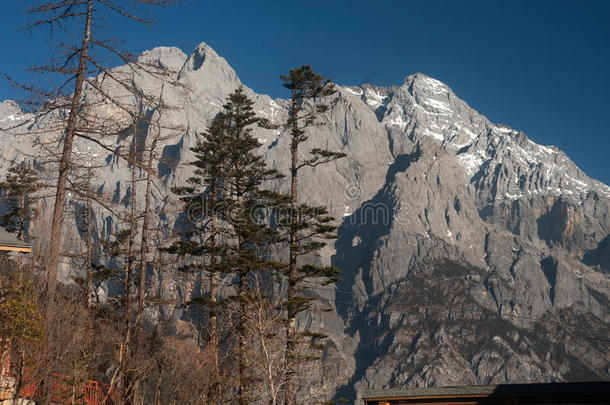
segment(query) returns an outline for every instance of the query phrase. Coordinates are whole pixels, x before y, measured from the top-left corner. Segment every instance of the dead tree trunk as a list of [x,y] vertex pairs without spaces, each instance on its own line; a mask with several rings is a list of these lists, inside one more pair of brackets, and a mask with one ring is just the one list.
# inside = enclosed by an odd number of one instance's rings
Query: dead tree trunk
[[74,89],[69,109],[69,113],[63,141],[63,148],[59,168],[59,174],[56,187],[56,195],[52,218],[49,250],[46,261],[47,281],[46,298],[45,302],[47,314],[51,313],[55,297],[61,242],[61,230],[63,222],[63,213],[66,197],[66,188],[74,138],[85,78],[89,44],[91,36],[92,15],[93,11],[93,0],[87,0],[87,9],[85,23],[85,27],[80,50],[79,62]]
[[132,165],[131,178],[130,212],[128,217],[129,223],[129,236],[127,250],[127,264],[125,270],[123,286],[124,290],[124,313],[122,335],[119,357],[119,361],[121,372],[121,380],[123,384],[121,391],[122,401],[126,405],[134,403],[134,391],[135,377],[133,371],[132,356],[133,358],[132,335],[133,330],[132,321],[132,295],[131,291],[133,283],[133,277],[135,265],[135,259],[134,255],[137,230],[137,186],[136,143],[137,131],[134,133],[130,155],[131,165]]

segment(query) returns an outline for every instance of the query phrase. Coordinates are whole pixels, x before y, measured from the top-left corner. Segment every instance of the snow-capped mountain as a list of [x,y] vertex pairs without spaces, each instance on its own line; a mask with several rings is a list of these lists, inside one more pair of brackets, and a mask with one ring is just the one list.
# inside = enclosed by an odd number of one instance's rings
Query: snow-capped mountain
[[[326,125],[312,129],[304,150],[321,145],[347,154],[347,158],[309,170],[302,177],[300,194],[313,202],[327,205],[339,222],[338,240],[316,260],[337,265],[343,276],[336,290],[312,290],[336,307],[336,312],[312,312],[302,317],[299,322],[322,329],[331,336],[326,355],[327,371],[338,396],[356,397],[359,389],[409,386],[596,379],[610,379],[610,360],[607,339],[610,333],[610,187],[588,177],[557,147],[538,145],[520,131],[492,123],[461,100],[446,85],[421,73],[408,76],[402,86],[340,86]],[[133,81],[141,88],[160,95],[166,103],[179,107],[163,116],[167,123],[185,128],[164,142],[155,202],[159,211],[168,206],[169,187],[182,184],[190,172],[191,146],[223,104],[226,96],[242,83],[228,63],[205,43],[188,55],[176,48],[155,48],[141,57],[176,71],[175,78],[183,87],[166,86],[145,74],[133,74]],[[58,133],[44,134],[45,122],[23,114],[17,105],[9,101],[0,104],[0,173],[12,163],[37,158],[37,145]],[[121,202],[129,192],[127,165],[102,148],[79,139],[74,151],[103,166],[96,187]],[[267,163],[285,172],[289,166],[288,137],[282,130],[256,129]],[[248,91],[260,115],[280,124],[286,119],[287,101]],[[176,280],[162,280],[168,296],[187,297],[193,285]],[[96,214],[98,236],[104,239],[117,225],[102,208]],[[75,220],[65,226],[73,230],[69,243],[80,243]],[[19,129],[12,128],[16,119],[28,122]],[[121,115],[109,107],[103,114]],[[177,218],[167,215],[168,228]],[[271,186],[286,190],[288,185],[280,183]]]

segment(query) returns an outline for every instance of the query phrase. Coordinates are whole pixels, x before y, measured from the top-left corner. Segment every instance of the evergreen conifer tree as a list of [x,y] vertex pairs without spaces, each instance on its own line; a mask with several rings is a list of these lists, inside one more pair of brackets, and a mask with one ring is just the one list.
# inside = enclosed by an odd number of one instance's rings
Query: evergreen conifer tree
[[5,213],[0,216],[0,225],[10,232],[16,233],[19,238],[23,238],[26,234],[28,222],[34,219],[38,213],[37,209],[33,205],[32,195],[40,189],[38,174],[35,170],[25,164],[10,167],[4,181],[0,182],[0,189],[5,207]]
[[[272,204],[275,194],[261,190],[263,182],[281,177],[275,170],[268,169],[262,157],[255,152],[262,145],[251,133],[254,124],[267,126],[265,121],[257,116],[253,110],[253,104],[241,87],[229,95],[224,108],[210,124],[204,136],[192,150],[195,154],[195,159],[191,164],[196,167],[193,177],[187,179],[188,185],[174,190],[185,204],[192,223],[191,229],[182,236],[187,237],[171,246],[170,252],[194,258],[189,264],[183,266],[183,270],[208,273],[208,295],[197,301],[208,306],[210,327],[208,344],[213,346],[217,357],[219,339],[217,325],[218,306],[222,305],[226,308],[231,305],[237,306],[237,336],[238,392],[240,405],[249,403],[244,317],[246,310],[249,278],[255,274],[278,268],[279,264],[268,259],[270,245],[277,241],[278,235],[265,221],[260,221],[256,210],[263,205]],[[231,285],[232,292],[219,303],[217,284],[221,279]]]
[[[325,246],[325,240],[334,238],[336,227],[332,224],[334,220],[325,207],[311,205],[303,202],[298,194],[298,177],[300,170],[306,167],[313,167],[330,162],[345,156],[345,154],[321,148],[312,148],[306,158],[300,156],[300,145],[308,139],[306,128],[323,124],[317,119],[329,110],[329,105],[321,101],[334,94],[336,90],[332,81],[317,73],[307,64],[296,69],[290,70],[289,74],[280,76],[284,87],[290,91],[290,102],[288,118],[285,126],[291,135],[290,144],[291,161],[290,174],[291,183],[288,209],[282,209],[283,214],[277,222],[285,234],[289,245],[289,262],[284,271],[288,284],[286,300],[284,306],[287,313],[287,336],[286,363],[292,365],[308,360],[299,358],[297,347],[302,337],[309,337],[310,344],[324,335],[309,331],[295,331],[295,323],[297,314],[308,308],[313,298],[304,294],[304,290],[313,283],[329,284],[337,280],[338,270],[331,266],[318,266],[311,264],[299,265],[298,257],[313,253]],[[293,405],[296,390],[294,365],[286,380],[285,405]]]
[[[36,356],[36,351],[44,335],[44,328],[40,309],[34,285],[24,276],[22,262],[22,255],[17,256],[16,271],[9,271],[5,280],[2,274],[0,294],[0,342],[8,342],[17,359],[14,369],[15,373],[15,395],[21,390],[25,377],[26,363]],[[14,233],[20,238],[29,239],[28,234],[29,223],[37,217],[38,211],[34,205],[33,195],[41,188],[37,171],[24,163],[10,168],[4,181],[0,182],[0,190],[4,213],[0,218],[0,225],[10,232]]]

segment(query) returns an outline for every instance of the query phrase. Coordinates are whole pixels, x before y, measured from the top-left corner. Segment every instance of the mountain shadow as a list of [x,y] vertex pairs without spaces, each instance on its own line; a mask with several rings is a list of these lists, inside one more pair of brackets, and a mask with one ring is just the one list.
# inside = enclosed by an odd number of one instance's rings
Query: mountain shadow
[[[418,145],[413,153],[398,156],[393,163],[389,166],[384,185],[373,198],[363,203],[352,215],[345,217],[343,222],[338,231],[338,238],[335,244],[336,254],[332,256],[331,261],[341,272],[341,280],[338,284],[338,290],[345,292],[352,291],[358,274],[365,276],[370,272],[373,255],[390,231],[393,223],[395,210],[398,204],[393,192],[393,184],[398,173],[406,171],[411,164],[419,159],[421,151]],[[348,383],[338,389],[335,398],[347,398],[353,401],[356,395],[354,384],[362,377],[362,373],[374,362],[378,355],[377,351],[371,351],[367,343],[368,337],[373,338],[375,332],[367,329],[358,330],[358,325],[366,324],[367,309],[366,305],[361,312],[357,310],[357,303],[355,299],[351,301],[336,299],[337,312],[344,320],[346,324],[353,325],[346,331],[353,336],[359,330],[361,342],[356,351],[356,371]],[[382,350],[389,345],[391,340],[388,335],[389,341],[381,342]],[[367,295],[371,293],[371,287],[364,280]]]
[[610,273],[610,235],[608,235],[598,243],[597,247],[586,252],[583,257],[582,262],[589,266],[599,266],[603,272],[607,274]]
[[[395,210],[398,205],[393,192],[393,184],[398,173],[406,171],[409,166],[421,156],[421,151],[418,145],[413,153],[398,156],[393,163],[389,166],[384,185],[373,198],[365,202],[351,215],[345,217],[337,232],[338,238],[335,244],[336,254],[331,257],[331,263],[340,270],[341,281],[337,284],[340,291],[351,291],[359,271],[363,275],[368,274],[373,254],[380,245],[384,236],[388,235],[393,223]],[[348,321],[350,308],[356,303],[337,302],[337,311],[344,320]],[[367,293],[370,293],[369,286],[367,286]]]

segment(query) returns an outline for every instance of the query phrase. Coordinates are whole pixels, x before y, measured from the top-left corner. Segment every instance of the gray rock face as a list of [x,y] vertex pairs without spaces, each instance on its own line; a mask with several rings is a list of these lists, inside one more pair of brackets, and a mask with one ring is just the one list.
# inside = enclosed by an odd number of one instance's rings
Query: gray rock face
[[[403,85],[390,87],[339,87],[338,100],[327,117],[328,125],[312,129],[304,151],[314,145],[342,151],[349,157],[303,173],[300,193],[311,202],[326,204],[339,221],[339,239],[316,259],[339,267],[343,278],[335,290],[311,290],[330,302],[336,312],[313,311],[301,317],[300,324],[324,329],[331,337],[325,360],[337,395],[357,399],[359,389],[412,386],[596,379],[610,379],[610,304],[610,187],[588,177],[560,149],[536,144],[521,132],[490,122],[457,97],[445,84],[419,73],[407,77]],[[141,57],[176,70],[176,80],[185,87],[165,86],[147,75],[134,75],[133,81],[145,91],[159,95],[166,103],[180,107],[162,118],[172,125],[182,124],[186,130],[164,141],[162,152],[165,163],[159,165],[159,191],[155,196],[156,209],[165,210],[170,186],[182,184],[190,173],[191,147],[232,90],[241,84],[233,69],[207,45],[201,43],[189,57],[176,48],[156,48]],[[23,160],[23,151],[34,157],[38,141],[54,134],[19,136],[4,123],[18,119],[28,121],[29,128],[44,128],[44,122],[34,122],[10,101],[0,105],[0,144],[5,158],[0,164],[0,172],[11,162]],[[122,201],[128,193],[128,166],[100,148],[79,140],[74,152],[105,164],[97,186]],[[288,137],[283,131],[259,129],[255,132],[263,144],[261,150],[270,165],[286,172],[289,166]],[[259,114],[279,124],[285,120],[287,102],[249,91]],[[188,297],[194,284],[161,276],[159,281],[169,297]],[[105,238],[117,227],[106,210],[100,208],[96,213],[98,237]],[[80,244],[75,219],[67,222],[68,243]],[[180,225],[170,214],[160,220],[170,229]],[[287,190],[287,182],[269,186]],[[119,112],[109,110],[104,112],[116,117]]]

